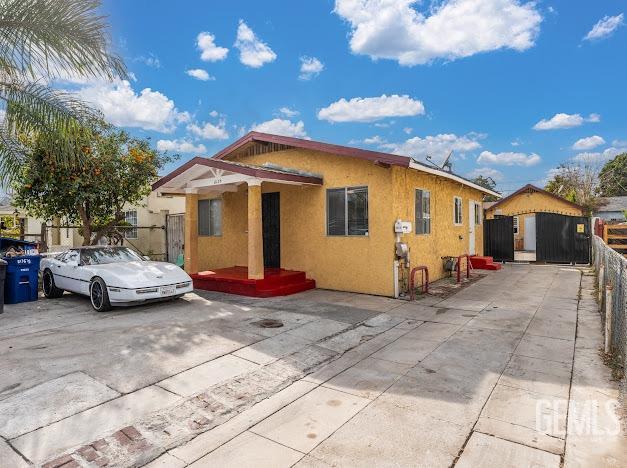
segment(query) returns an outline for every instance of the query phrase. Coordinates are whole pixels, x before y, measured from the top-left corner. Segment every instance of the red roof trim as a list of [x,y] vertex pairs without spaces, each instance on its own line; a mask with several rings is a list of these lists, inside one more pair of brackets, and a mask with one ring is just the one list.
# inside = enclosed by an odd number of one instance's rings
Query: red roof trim
[[255,141],[281,144],[291,146],[298,148],[324,152],[342,156],[353,157],[396,166],[409,167],[410,161],[409,157],[339,145],[290,137],[254,132],[250,132],[235,142],[214,155],[212,159],[224,159],[230,154],[246,144]]
[[583,206],[577,204],[555,194],[545,190],[537,187],[531,184],[527,184],[508,196],[501,199],[495,202],[488,208],[485,210],[490,210],[496,207],[506,201],[520,194],[529,189],[545,194],[580,210],[585,211]]
[[260,167],[253,167],[220,160],[197,157],[194,158],[160,179],[152,185],[152,191],[162,186],[195,165],[199,165],[227,170],[233,172],[260,178],[289,181],[317,185],[322,185],[322,179],[314,176],[308,176],[297,174],[292,174],[271,169],[267,169]]

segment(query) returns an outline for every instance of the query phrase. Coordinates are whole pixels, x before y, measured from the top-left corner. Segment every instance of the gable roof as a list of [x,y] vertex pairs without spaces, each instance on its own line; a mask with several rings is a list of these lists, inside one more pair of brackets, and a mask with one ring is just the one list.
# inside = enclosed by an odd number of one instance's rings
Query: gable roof
[[535,192],[544,194],[578,209],[583,210],[585,209],[580,205],[565,199],[555,194],[535,186],[531,184],[527,184],[519,189],[508,196],[500,199],[487,208],[485,209],[493,209],[497,207],[508,200],[513,198],[522,193],[529,192]]
[[[245,150],[256,143],[276,146],[276,150],[296,148],[322,152],[339,156],[350,157],[372,161],[374,163],[385,166],[392,165],[413,169],[453,180],[487,194],[500,197],[500,194],[479,185],[459,175],[421,163],[408,156],[399,155],[333,144],[317,141],[264,133],[252,131],[217,153],[213,157],[208,159],[212,161],[222,161],[227,162],[229,157]],[[190,161],[164,177],[165,181],[153,184],[153,190],[185,170],[185,166],[189,167]],[[198,164],[201,159],[207,160],[207,158],[197,157],[192,160]]]
[[622,211],[627,210],[627,196],[618,196],[614,197],[606,197],[601,200],[601,207],[597,208],[596,212],[609,212]]

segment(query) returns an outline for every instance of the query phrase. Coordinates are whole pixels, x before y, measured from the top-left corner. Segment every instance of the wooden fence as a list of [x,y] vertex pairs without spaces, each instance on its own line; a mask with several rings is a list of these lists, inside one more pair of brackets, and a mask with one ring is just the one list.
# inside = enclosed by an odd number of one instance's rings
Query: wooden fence
[[608,246],[627,258],[627,224],[617,224],[611,225],[606,223],[603,227],[603,240]]

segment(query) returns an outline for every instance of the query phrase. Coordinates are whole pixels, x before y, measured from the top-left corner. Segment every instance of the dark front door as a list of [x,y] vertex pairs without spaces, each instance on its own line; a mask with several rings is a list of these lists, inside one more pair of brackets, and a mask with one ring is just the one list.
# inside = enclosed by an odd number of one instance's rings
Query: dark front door
[[269,268],[280,268],[280,195],[278,191],[271,193],[262,193],[262,214],[263,236],[264,267]]
[[585,217],[578,217],[549,213],[537,213],[536,217],[537,249],[537,261],[568,263],[589,263],[590,245],[590,232],[589,219]]
[[509,216],[499,216],[494,219],[484,220],[484,254],[487,256],[492,256],[494,260],[502,262],[514,260],[514,245],[513,222],[513,217]]

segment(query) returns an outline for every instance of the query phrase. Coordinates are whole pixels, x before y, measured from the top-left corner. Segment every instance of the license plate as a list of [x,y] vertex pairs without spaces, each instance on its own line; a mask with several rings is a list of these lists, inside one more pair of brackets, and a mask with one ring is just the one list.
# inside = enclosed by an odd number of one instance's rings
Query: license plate
[[161,296],[166,296],[173,295],[175,292],[175,286],[165,286],[160,288],[160,292]]

